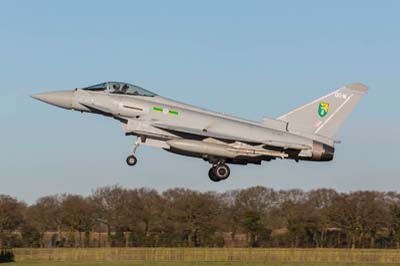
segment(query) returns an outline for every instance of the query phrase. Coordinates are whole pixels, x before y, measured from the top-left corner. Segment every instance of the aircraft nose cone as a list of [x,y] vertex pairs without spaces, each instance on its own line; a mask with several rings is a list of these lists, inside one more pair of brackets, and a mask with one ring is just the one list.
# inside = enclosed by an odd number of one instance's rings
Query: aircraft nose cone
[[59,107],[67,109],[72,109],[72,104],[74,93],[74,91],[61,91],[57,92],[52,92],[35,94],[31,96],[33,98],[46,103]]

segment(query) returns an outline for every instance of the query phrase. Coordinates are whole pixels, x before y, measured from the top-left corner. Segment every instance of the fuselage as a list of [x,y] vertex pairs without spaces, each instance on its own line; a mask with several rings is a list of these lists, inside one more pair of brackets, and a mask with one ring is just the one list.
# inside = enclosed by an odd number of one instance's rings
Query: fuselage
[[[309,153],[300,154],[296,153],[290,154],[289,158],[297,160],[313,160],[312,151],[315,145],[316,141],[312,139],[283,130],[271,128],[268,124],[256,122],[208,110],[172,100],[159,96],[148,97],[144,96],[111,94],[107,92],[88,91],[76,89],[74,93],[74,97],[72,109],[79,111],[89,112],[93,112],[118,118],[125,123],[124,129],[126,134],[140,135],[152,140],[149,145],[157,146],[169,150],[169,147],[164,142],[176,138],[192,138],[196,139],[195,134],[177,134],[174,132],[164,130],[152,125],[166,124],[172,127],[175,126],[179,128],[191,129],[204,132],[211,135],[221,135],[228,136],[233,139],[251,144],[266,144],[271,143],[271,146],[278,144],[286,143],[295,145],[297,147],[308,148]],[[202,157],[202,154],[183,152],[187,155]],[[260,159],[271,159],[268,157],[260,158],[251,162],[260,162]],[[322,158],[317,158],[317,160],[322,160]],[[287,149],[291,148],[290,144]]]

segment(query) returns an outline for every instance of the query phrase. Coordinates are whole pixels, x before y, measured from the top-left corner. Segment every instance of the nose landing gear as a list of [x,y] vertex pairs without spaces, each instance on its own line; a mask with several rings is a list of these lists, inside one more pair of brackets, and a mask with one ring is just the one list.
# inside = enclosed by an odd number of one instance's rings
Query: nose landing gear
[[138,160],[137,159],[135,155],[136,151],[140,144],[144,142],[143,138],[142,137],[138,137],[135,142],[133,146],[132,154],[127,157],[126,162],[129,166],[134,166],[136,165]]
[[213,166],[209,171],[209,178],[214,182],[218,182],[224,180],[228,178],[230,174],[230,170],[228,166],[224,163],[220,163]]

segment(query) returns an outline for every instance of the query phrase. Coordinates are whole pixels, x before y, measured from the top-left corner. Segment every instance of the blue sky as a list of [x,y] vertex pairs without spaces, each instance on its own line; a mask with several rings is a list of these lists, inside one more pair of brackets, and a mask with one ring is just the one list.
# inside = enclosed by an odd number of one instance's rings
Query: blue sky
[[[308,189],[327,187],[341,191],[366,190],[400,190],[399,141],[400,130],[398,102],[400,98],[400,3],[395,1],[118,1],[3,1],[0,5],[0,78],[2,86],[0,121],[0,194],[8,194],[31,203],[40,196],[58,193],[77,193],[87,195],[96,187],[117,184],[132,188],[145,186],[163,190],[173,187],[221,191],[258,185],[281,189],[297,188]],[[209,181],[207,175],[209,165],[200,160],[176,156],[154,148],[142,147],[138,150],[139,164],[134,168],[126,167],[125,160],[135,139],[124,136],[118,121],[60,109],[32,100],[29,95],[40,92],[70,89],[101,82],[108,80],[119,80],[134,83],[164,96],[207,108],[259,121],[264,116],[276,117],[350,82],[362,82],[370,86],[371,90],[344,125],[337,136],[342,142],[337,148],[335,161],[330,163],[295,163],[291,161],[277,161],[259,166],[232,166],[233,173],[229,180],[215,184]]]

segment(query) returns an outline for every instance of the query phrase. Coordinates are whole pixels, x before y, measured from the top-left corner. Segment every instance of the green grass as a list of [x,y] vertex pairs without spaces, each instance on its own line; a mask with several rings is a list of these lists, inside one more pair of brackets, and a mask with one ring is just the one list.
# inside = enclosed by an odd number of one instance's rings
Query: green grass
[[287,262],[283,263],[277,262],[147,262],[141,261],[131,262],[127,261],[107,262],[71,262],[63,261],[65,262],[35,261],[23,261],[25,262],[8,263],[3,265],[8,266],[382,266],[399,266],[400,264],[392,263],[315,263],[293,262]]
[[278,249],[222,248],[86,248],[58,248],[54,249],[13,249],[17,263],[3,265],[28,266],[138,266],[209,266],[321,266],[400,266],[400,250],[371,250],[329,249]]

